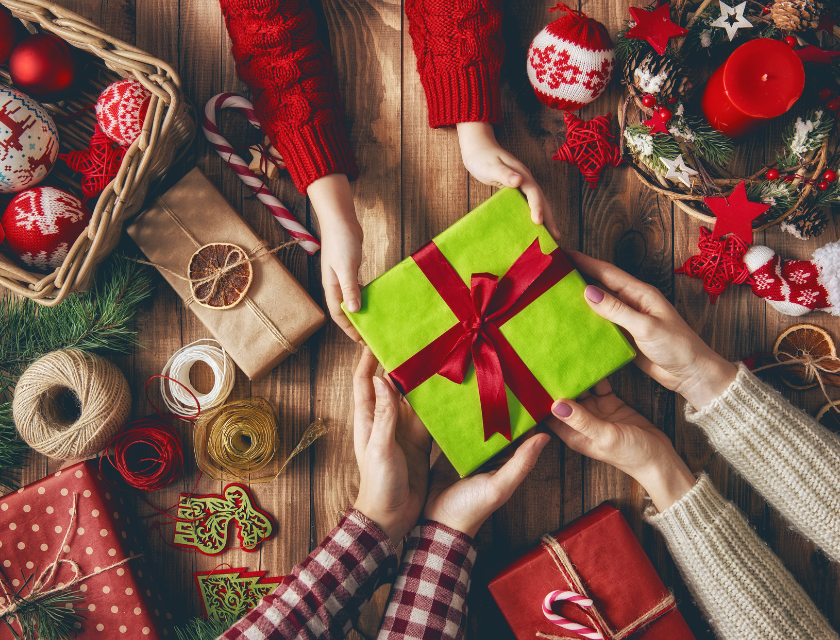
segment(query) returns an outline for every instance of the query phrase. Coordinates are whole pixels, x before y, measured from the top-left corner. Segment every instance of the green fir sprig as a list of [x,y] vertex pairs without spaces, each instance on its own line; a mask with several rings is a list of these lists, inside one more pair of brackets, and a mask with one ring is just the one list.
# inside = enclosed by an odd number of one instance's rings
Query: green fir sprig
[[805,155],[812,151],[819,149],[834,127],[834,117],[822,109],[812,109],[804,117],[799,117],[786,128],[783,134],[784,150],[779,153],[778,160],[779,169],[789,169],[802,163]]
[[692,115],[685,115],[683,106],[679,104],[675,110],[675,115],[668,125],[670,133],[693,147],[701,157],[713,166],[723,167],[728,164],[734,152],[734,146],[731,138],[713,129],[704,118]]
[[17,640],[66,640],[77,634],[81,628],[84,617],[74,605],[84,600],[84,595],[79,589],[61,589],[53,593],[27,598],[22,595],[24,590],[33,579],[34,574],[26,578],[16,592],[4,595],[11,598],[11,604],[14,608],[13,613],[7,613],[2,616],[3,621]]
[[661,158],[672,160],[682,153],[675,139],[670,135],[659,133],[651,135],[650,128],[643,124],[631,124],[626,127],[624,134],[627,150],[650,169],[659,175],[667,173],[667,167],[661,162]]
[[796,202],[798,198],[797,188],[791,183],[786,182],[783,180],[775,180],[773,181],[765,181],[749,184],[746,191],[748,199],[753,202],[761,202],[770,206],[768,213],[780,214],[789,210]]
[[218,620],[214,618],[194,618],[183,625],[175,626],[175,632],[177,640],[214,640],[220,636],[233,624],[234,620]]

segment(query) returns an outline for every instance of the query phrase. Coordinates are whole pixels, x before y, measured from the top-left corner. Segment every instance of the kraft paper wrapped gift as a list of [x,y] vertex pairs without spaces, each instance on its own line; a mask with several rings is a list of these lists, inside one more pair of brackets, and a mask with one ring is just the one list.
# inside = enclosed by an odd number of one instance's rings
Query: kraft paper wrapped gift
[[[0,499],[0,575],[9,590],[20,590],[23,597],[31,596],[29,589],[58,557],[59,567],[52,580],[45,581],[43,591],[69,584],[75,575],[70,561],[75,562],[81,577],[91,576],[71,587],[81,593],[82,600],[72,604],[83,617],[77,638],[119,638],[123,640],[161,640],[174,637],[171,614],[154,581],[148,556],[142,554],[139,541],[143,536],[135,528],[123,494],[105,483],[99,473],[95,461],[86,461],[67,467]],[[0,640],[13,640],[14,635],[5,622],[0,622]],[[11,622],[17,634],[21,631],[17,623]],[[127,562],[112,566],[132,556],[137,556]],[[9,604],[0,596],[0,607]],[[75,501],[76,516],[70,516]],[[0,594],[7,591],[0,584]]]
[[460,475],[469,474],[549,415],[551,404],[557,398],[573,398],[635,357],[635,352],[616,326],[595,314],[583,298],[585,283],[544,228],[531,222],[529,206],[519,190],[504,188],[420,250],[363,288],[361,310],[346,314],[390,376],[403,392]]
[[489,590],[518,640],[537,640],[541,638],[561,638],[580,639],[581,635],[557,626],[543,613],[543,604],[547,595],[557,590],[573,592],[592,600],[593,606],[585,609],[571,602],[557,601],[551,607],[552,613],[601,633],[605,639],[618,637],[630,640],[694,640],[694,636],[622,514],[609,503],[604,503],[551,535],[544,536],[541,544],[507,566],[490,581]]
[[[193,302],[187,305],[251,380],[261,379],[293,352],[325,322],[325,315],[300,284],[272,253],[261,257],[252,262],[254,277],[244,300],[231,309],[210,309]],[[267,245],[232,207],[200,169],[195,168],[167,192],[161,196],[127,228],[127,232],[151,262],[179,274],[186,274],[190,258],[196,250],[210,243],[232,243],[252,255]],[[163,276],[183,300],[192,301],[190,283],[159,268]]]

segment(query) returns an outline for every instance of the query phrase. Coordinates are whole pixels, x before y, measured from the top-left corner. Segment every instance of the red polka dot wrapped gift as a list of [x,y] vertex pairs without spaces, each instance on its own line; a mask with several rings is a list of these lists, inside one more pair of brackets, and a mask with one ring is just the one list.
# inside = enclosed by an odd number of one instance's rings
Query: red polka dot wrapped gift
[[[79,619],[80,637],[118,638],[122,640],[147,640],[174,637],[170,614],[149,569],[148,556],[140,556],[139,539],[123,494],[104,482],[93,462],[87,461],[65,468],[0,499],[0,613],[10,605],[2,595],[10,591],[19,592],[22,598],[32,597],[30,590],[44,574],[44,581],[41,592],[64,586],[79,592],[81,599],[71,604],[84,617]],[[0,639],[14,638],[6,623],[0,625]],[[4,617],[18,633],[22,631],[12,615]],[[57,559],[59,567],[53,576],[49,569]]]

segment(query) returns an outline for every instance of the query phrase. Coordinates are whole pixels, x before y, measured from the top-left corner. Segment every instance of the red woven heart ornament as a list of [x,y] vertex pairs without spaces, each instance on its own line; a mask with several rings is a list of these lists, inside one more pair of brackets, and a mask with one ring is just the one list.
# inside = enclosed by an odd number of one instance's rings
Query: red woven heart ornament
[[701,226],[698,247],[701,254],[690,257],[681,268],[677,269],[674,273],[684,274],[690,277],[702,280],[704,289],[709,294],[710,303],[714,303],[718,296],[731,284],[752,283],[749,269],[743,264],[742,259],[748,248],[747,244],[737,235],[730,235],[725,239],[712,239],[712,232]]
[[566,141],[553,157],[553,159],[570,163],[578,167],[592,189],[596,188],[602,171],[605,166],[618,166],[622,161],[618,145],[613,142],[614,136],[610,131],[610,124],[611,114],[604,116],[598,116],[588,121],[584,121],[572,113],[566,111],[564,118],[567,128]]
[[71,170],[82,174],[81,187],[85,202],[89,199],[100,194],[105,188],[117,175],[126,152],[126,148],[113,143],[109,137],[103,133],[97,124],[88,146],[87,150],[73,151],[59,156]]
[[615,56],[612,42],[604,25],[580,12],[561,3],[548,11],[563,11],[567,14],[549,24],[534,38],[529,49],[527,61],[527,74],[536,94],[540,101],[552,108],[564,110],[576,110],[596,99],[604,91],[612,76],[615,66]]

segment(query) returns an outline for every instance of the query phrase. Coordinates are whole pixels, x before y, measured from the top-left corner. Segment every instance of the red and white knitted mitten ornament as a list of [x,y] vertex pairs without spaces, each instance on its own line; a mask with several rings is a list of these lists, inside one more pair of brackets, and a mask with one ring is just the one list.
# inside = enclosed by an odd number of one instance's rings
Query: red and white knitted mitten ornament
[[604,25],[561,3],[553,9],[567,12],[567,14],[551,23],[534,38],[529,49],[527,61],[528,76],[538,98],[549,107],[562,110],[576,110],[596,99],[605,89],[611,78],[615,65],[615,56],[611,39]]
[[769,247],[757,245],[749,248],[742,260],[752,275],[753,282],[752,287],[754,293],[765,300],[784,315],[799,316],[816,309],[822,310],[840,316],[840,243],[834,242],[815,250],[810,261],[802,260],[782,259]]
[[96,105],[96,112],[100,129],[111,139],[121,145],[129,147],[141,133],[152,94],[138,81],[130,79],[124,79],[108,86],[101,94]]

